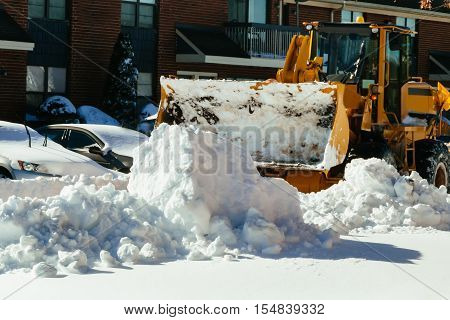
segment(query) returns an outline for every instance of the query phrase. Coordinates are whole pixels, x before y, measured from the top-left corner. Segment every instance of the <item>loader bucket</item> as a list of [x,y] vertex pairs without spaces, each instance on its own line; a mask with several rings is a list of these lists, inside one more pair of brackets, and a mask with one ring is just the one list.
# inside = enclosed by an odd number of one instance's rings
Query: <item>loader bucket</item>
[[311,83],[289,84],[272,81],[261,82],[241,81],[172,79],[162,77],[161,82],[162,94],[157,124],[164,122],[174,124],[198,127],[215,132],[224,137],[241,144],[249,151],[255,161],[259,163],[286,164],[294,164],[322,170],[326,170],[343,162],[347,152],[349,137],[349,126],[343,99],[344,85],[315,82]]

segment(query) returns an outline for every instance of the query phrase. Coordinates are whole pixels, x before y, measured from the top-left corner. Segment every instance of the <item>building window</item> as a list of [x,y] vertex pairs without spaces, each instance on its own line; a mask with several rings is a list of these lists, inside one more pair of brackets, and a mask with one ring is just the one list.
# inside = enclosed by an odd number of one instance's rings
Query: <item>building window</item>
[[177,71],[177,74],[178,78],[185,79],[196,79],[194,80],[203,79],[216,79],[218,78],[218,74],[216,73],[202,72],[186,71]]
[[66,92],[66,69],[64,68],[36,66],[27,66],[27,83],[26,87],[27,95],[26,93],[28,113],[34,114],[37,109],[44,101],[47,97],[55,95],[64,95]]
[[[413,31],[416,31],[416,20],[411,18],[399,17],[397,17],[396,20],[396,24],[397,26],[406,27]],[[414,37],[415,35],[413,34],[410,36]]]
[[146,105],[149,101],[153,94],[153,74],[151,73],[139,73],[138,77],[137,92],[138,99],[137,103],[139,107]]
[[152,73],[139,73],[138,80],[137,92],[138,96],[147,97],[151,97],[152,95],[152,87],[153,83],[152,78]]
[[363,13],[354,11],[342,10],[341,13],[341,22],[348,22],[346,23],[352,22],[356,22],[357,18],[359,17],[363,17]]
[[233,22],[254,23],[260,23],[265,24],[267,20],[267,0],[228,0],[229,20]]
[[34,18],[39,18],[43,19],[46,18],[54,20],[66,20],[66,0],[29,0],[28,5],[28,11],[29,17]]
[[155,14],[155,0],[126,0],[122,1],[121,22],[122,26],[136,27],[145,28],[152,28],[154,24]]

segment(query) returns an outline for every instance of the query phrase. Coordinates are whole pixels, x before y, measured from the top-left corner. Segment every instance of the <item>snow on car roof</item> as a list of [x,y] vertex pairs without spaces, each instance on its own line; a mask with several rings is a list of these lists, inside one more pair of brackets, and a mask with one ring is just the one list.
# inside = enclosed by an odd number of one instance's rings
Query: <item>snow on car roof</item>
[[[29,140],[27,132],[24,124],[13,123],[4,121],[0,121],[0,141],[4,142],[16,143],[25,142],[27,145]],[[45,138],[33,129],[29,127],[28,128],[32,141],[32,144],[38,144],[42,145]],[[48,145],[49,144],[55,145],[60,146],[52,141],[48,141]]]
[[108,145],[115,153],[131,157],[135,148],[148,139],[148,137],[140,132],[120,127],[107,125],[81,124],[64,124],[63,127],[70,127],[79,128],[90,131],[94,134],[100,139]]

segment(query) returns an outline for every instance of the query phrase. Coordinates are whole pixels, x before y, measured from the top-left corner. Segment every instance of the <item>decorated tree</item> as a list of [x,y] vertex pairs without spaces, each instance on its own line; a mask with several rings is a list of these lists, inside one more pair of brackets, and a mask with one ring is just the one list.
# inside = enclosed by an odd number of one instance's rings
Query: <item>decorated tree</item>
[[135,64],[135,56],[131,41],[128,35],[121,33],[115,45],[110,66],[110,71],[105,92],[104,107],[104,111],[120,122],[122,126],[132,128],[136,127],[138,112],[136,104],[137,100],[137,87],[138,71]]

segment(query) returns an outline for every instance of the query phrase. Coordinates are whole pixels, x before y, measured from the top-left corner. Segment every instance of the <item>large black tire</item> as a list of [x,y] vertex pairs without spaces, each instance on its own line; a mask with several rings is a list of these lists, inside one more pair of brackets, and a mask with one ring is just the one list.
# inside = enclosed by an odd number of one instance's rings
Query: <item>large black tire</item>
[[374,141],[372,142],[366,142],[352,148],[349,153],[347,158],[349,162],[357,158],[368,159],[372,158],[376,158],[384,160],[389,164],[398,169],[398,165],[393,152],[391,150],[388,145],[382,142]]
[[430,140],[423,140],[416,142],[416,169],[419,174],[430,183],[438,187],[443,185],[449,188],[450,164],[450,158],[448,149],[446,145],[440,141]]
[[12,179],[12,177],[10,173],[4,168],[0,167],[0,179]]
[[380,141],[368,141],[360,144],[350,149],[343,163],[330,169],[329,175],[332,177],[341,178],[345,175],[345,168],[347,164],[356,159],[365,159],[376,158],[384,160],[389,164],[393,166],[397,169],[399,168],[393,152],[391,150],[387,144]]

